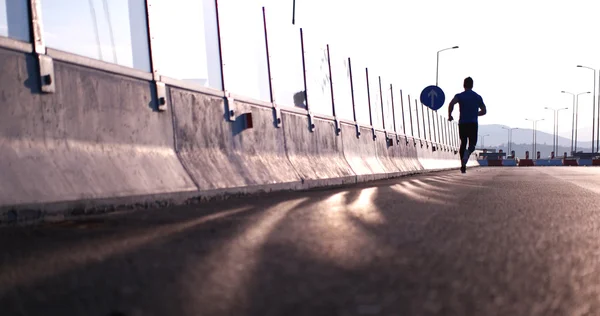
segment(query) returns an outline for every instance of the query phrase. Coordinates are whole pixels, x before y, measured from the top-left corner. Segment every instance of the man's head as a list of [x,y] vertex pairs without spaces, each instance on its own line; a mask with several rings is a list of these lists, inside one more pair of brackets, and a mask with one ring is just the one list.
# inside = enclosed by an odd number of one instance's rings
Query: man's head
[[470,77],[468,77],[464,79],[464,83],[463,85],[465,90],[471,90],[473,87],[473,79]]

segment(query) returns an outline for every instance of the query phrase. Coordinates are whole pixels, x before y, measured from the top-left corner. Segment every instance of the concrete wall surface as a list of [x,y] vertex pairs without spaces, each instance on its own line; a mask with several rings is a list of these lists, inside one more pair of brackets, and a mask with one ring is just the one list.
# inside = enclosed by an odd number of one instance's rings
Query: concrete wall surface
[[250,106],[236,101],[235,106],[239,113],[251,112],[254,128],[244,130],[242,121],[226,122],[224,115],[224,99],[176,88],[170,88],[171,104],[173,108],[176,140],[176,150],[181,157],[181,161],[201,190],[232,188],[282,183],[299,183],[300,178],[286,155],[283,129],[274,127],[272,111],[268,109]]
[[158,115],[150,109],[151,93],[149,82],[124,77],[86,68],[58,62],[54,63],[56,90],[55,94],[41,94],[38,88],[36,62],[32,56],[0,49],[0,153],[0,206],[56,202],[186,191],[197,189],[179,162],[173,149],[172,121],[169,113]]
[[[413,140],[409,139],[404,136],[396,135],[393,134],[389,137],[392,138],[392,146],[387,147],[388,154],[393,163],[401,174],[411,174],[423,169],[418,160],[417,151],[413,144]],[[409,144],[406,143],[408,139]]]
[[[36,59],[29,54],[0,49],[0,153],[0,222],[19,219],[20,210],[45,209],[49,205],[55,205],[51,212],[69,214],[73,209],[111,207],[178,196],[177,203],[210,197],[252,192],[302,189],[390,178],[413,173],[459,167],[459,158],[451,151],[433,151],[431,145],[421,147],[421,141],[389,132],[392,143],[388,144],[385,133],[360,126],[361,135],[357,138],[355,125],[342,123],[339,135],[333,120],[316,118],[311,132],[307,115],[295,110],[281,110],[281,125],[276,127],[273,107],[234,100],[236,119],[233,123],[226,119],[224,98],[174,86],[167,86],[167,108],[164,112],[155,111],[155,90],[152,82],[125,75],[54,60],[56,93],[41,94]],[[251,127],[244,118],[245,113],[252,113]]]
[[314,131],[310,132],[309,125],[308,116],[282,112],[282,122],[285,139],[285,149],[288,158],[297,173],[308,187],[321,185],[353,183],[356,182],[355,174],[344,156],[343,150],[342,137],[336,135],[335,126],[335,122],[318,119],[314,120]]
[[[374,139],[377,158],[384,170],[390,177],[394,177],[398,176],[402,174],[401,170],[394,161],[394,151],[392,150],[393,144],[390,146],[388,143],[385,133],[380,131],[375,131],[376,138]],[[387,136],[390,137],[390,135]]]
[[357,176],[357,181],[365,181],[388,178],[388,175],[376,155],[376,145],[373,139],[373,134],[370,128],[360,127],[360,137],[357,137],[355,125],[341,124],[341,133],[343,144],[344,156],[354,172]]

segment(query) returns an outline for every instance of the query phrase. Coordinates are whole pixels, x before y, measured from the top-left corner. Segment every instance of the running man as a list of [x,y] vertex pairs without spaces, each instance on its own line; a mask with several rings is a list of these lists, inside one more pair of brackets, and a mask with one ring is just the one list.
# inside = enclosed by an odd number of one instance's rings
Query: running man
[[[458,103],[460,112],[459,125],[459,134],[461,142],[460,148],[461,166],[461,172],[466,173],[466,165],[471,154],[472,154],[476,147],[478,136],[478,117],[486,114],[487,112],[486,107],[481,96],[472,90],[473,86],[473,80],[471,77],[467,77],[464,81],[463,88],[464,86],[465,91],[455,95],[449,104],[449,121],[453,120],[452,114],[455,104]],[[467,140],[469,141],[468,151],[467,149]]]

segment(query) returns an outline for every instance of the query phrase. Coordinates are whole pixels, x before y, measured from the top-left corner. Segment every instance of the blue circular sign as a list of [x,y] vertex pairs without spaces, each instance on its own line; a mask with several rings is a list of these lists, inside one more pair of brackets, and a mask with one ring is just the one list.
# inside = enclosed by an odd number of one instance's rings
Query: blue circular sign
[[421,93],[420,98],[421,103],[430,108],[436,111],[442,107],[445,101],[445,95],[442,89],[434,85],[426,87]]

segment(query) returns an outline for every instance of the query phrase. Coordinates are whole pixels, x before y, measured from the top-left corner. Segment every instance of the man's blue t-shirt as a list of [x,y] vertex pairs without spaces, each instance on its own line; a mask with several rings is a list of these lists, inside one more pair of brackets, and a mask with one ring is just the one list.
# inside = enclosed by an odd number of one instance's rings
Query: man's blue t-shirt
[[482,97],[475,92],[471,90],[467,90],[463,92],[456,95],[459,104],[460,114],[459,124],[466,123],[478,123],[478,116],[479,108],[484,105]]

